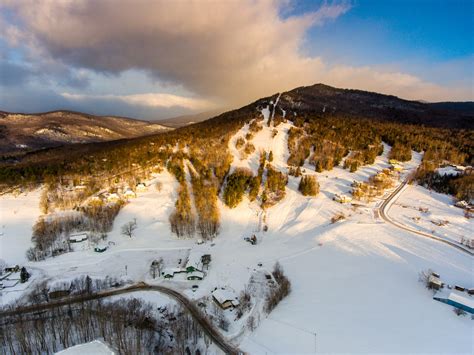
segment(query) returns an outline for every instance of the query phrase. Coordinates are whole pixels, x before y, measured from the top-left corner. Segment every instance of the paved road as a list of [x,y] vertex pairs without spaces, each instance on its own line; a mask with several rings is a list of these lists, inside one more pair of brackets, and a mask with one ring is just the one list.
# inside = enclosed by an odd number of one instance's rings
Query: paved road
[[166,294],[183,305],[189,312],[196,322],[200,325],[202,329],[213,342],[226,354],[240,354],[240,350],[228,342],[219,332],[204,316],[201,312],[187,297],[172,289],[162,286],[155,286],[144,283],[139,283],[126,288],[104,291],[94,294],[68,297],[57,301],[35,305],[20,307],[11,310],[0,312],[0,318],[6,316],[31,313],[82,302],[104,298],[117,295],[140,291],[154,291]]
[[474,256],[474,252],[463,246],[459,244],[436,236],[414,229],[395,221],[388,216],[388,212],[391,206],[393,201],[395,201],[403,189],[409,182],[409,180],[406,180],[390,194],[390,195],[382,204],[379,208],[379,214],[386,222],[391,224],[399,228],[424,237],[444,243],[459,250],[472,256]]

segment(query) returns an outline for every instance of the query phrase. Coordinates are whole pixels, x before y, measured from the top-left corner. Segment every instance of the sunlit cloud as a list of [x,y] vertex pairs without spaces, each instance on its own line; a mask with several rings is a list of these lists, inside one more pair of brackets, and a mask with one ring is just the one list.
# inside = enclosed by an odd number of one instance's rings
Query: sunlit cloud
[[[55,78],[70,77],[68,81],[63,81],[64,99],[77,101],[96,100],[118,101],[132,105],[160,108],[183,107],[194,110],[204,110],[217,106],[243,105],[260,97],[301,86],[320,82],[338,87],[362,89],[397,95],[409,99],[421,99],[430,101],[449,100],[473,100],[472,86],[465,82],[452,87],[430,82],[413,73],[407,73],[400,69],[383,70],[379,67],[331,63],[313,50],[310,56],[305,48],[308,31],[315,26],[323,26],[351,11],[351,3],[346,1],[324,2],[319,8],[296,15],[286,11],[291,1],[253,0],[209,2],[203,1],[143,1],[121,0],[119,6],[112,0],[41,1],[29,0],[4,0],[0,7],[8,9],[9,17],[4,17],[0,24],[5,30],[0,34],[10,45],[27,48],[28,60],[41,62],[41,69],[36,71],[56,73]],[[69,83],[87,83],[87,79],[74,74],[81,69],[102,76],[117,76],[131,70],[139,70],[158,82],[160,87],[180,87],[191,96],[184,96],[171,89],[165,94],[153,89],[153,93],[140,94],[111,91],[99,96],[85,90],[77,92]]]
[[136,105],[157,108],[168,108],[179,107],[192,110],[207,110],[214,107],[213,103],[206,100],[180,96],[171,94],[157,93],[150,93],[127,95],[91,95],[66,93],[61,93],[61,96],[69,100],[79,101],[96,100],[105,100],[120,101],[132,105]]

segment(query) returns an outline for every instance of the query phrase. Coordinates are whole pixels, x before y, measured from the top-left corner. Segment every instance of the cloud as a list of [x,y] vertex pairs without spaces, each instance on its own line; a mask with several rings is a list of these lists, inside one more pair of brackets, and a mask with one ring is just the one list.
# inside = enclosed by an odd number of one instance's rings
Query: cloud
[[[332,85],[371,90],[398,95],[406,98],[432,100],[461,100],[472,99],[472,90],[465,86],[452,89],[426,82],[415,76],[396,71],[383,71],[368,67],[355,67],[348,65],[333,66],[321,57],[305,55],[305,40],[309,29],[334,20],[351,9],[348,2],[324,3],[318,10],[299,15],[284,15],[289,2],[266,0],[216,1],[192,1],[100,0],[53,1],[19,0],[4,0],[3,5],[11,14],[2,36],[13,45],[26,45],[38,56],[67,67],[88,69],[108,75],[136,69],[144,71],[161,83],[179,85],[201,97],[220,105],[238,105],[279,91],[320,82]],[[190,107],[200,107],[196,100],[187,101],[157,94],[137,94],[107,98],[134,104],[162,107],[166,100]]]
[[198,111],[208,110],[208,109],[213,108],[214,104],[206,100],[187,97],[170,94],[156,93],[150,93],[127,95],[94,95],[74,94],[65,92],[60,95],[68,100],[77,101],[97,100],[118,101],[131,105],[143,106],[153,108],[168,108],[179,107],[191,110]]

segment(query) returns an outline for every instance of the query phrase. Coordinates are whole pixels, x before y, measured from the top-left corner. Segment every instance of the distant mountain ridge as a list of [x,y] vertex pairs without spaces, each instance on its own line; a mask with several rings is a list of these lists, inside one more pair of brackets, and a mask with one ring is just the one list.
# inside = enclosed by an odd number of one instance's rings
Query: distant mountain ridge
[[0,150],[2,154],[30,151],[70,144],[100,142],[148,135],[166,131],[172,129],[163,125],[146,121],[114,116],[98,116],[72,111],[61,110],[41,113],[26,114],[22,113],[13,113],[0,111]]
[[[289,113],[293,112],[299,116],[309,114],[321,116],[334,114],[378,119],[400,123],[420,124],[430,126],[450,128],[474,128],[474,102],[453,102],[423,103],[419,101],[411,101],[402,99],[395,96],[353,89],[341,89],[321,84],[316,84],[311,86],[301,87],[282,93],[279,98],[278,106]],[[278,95],[273,96],[258,100],[256,104],[263,104],[275,101]]]

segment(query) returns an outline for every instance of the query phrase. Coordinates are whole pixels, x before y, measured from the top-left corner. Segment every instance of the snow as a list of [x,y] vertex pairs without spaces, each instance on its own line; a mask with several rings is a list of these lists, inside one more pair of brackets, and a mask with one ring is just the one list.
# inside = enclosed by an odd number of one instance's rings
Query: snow
[[26,262],[26,250],[32,246],[31,240],[32,228],[38,218],[41,214],[39,207],[39,203],[41,192],[39,189],[16,196],[13,194],[6,194],[0,197],[0,259],[3,259],[7,264],[14,265],[20,265]]
[[472,238],[474,229],[474,219],[470,219],[466,218],[462,209],[453,206],[453,200],[452,196],[434,192],[417,185],[408,185],[394,203],[390,209],[389,214],[393,219],[401,223],[417,230],[460,243],[463,237],[468,237]]
[[453,292],[452,291],[448,297],[448,299],[467,306],[473,309],[474,309],[474,299],[471,297],[464,295],[466,294],[461,294]]
[[58,352],[55,354],[68,355],[82,355],[86,354],[91,355],[113,355],[117,353],[111,349],[108,345],[103,342],[99,340],[94,340],[94,341],[70,347],[64,350]]
[[[332,200],[334,194],[349,195],[352,181],[365,181],[371,176],[390,166],[388,160],[389,146],[384,143],[384,153],[371,165],[363,166],[353,174],[339,166],[319,174],[307,163],[303,166],[304,174],[317,176],[321,193],[315,197],[304,197],[298,191],[299,178],[289,177],[285,198],[265,212],[246,198],[235,208],[231,209],[218,200],[221,219],[221,232],[213,241],[197,244],[195,239],[178,239],[170,233],[168,218],[174,207],[178,182],[165,170],[146,185],[162,182],[162,190],[149,188],[132,200],[121,210],[107,239],[111,244],[105,253],[96,253],[87,248],[35,263],[27,263],[27,268],[34,268],[39,277],[61,280],[71,279],[85,274],[95,277],[113,276],[132,282],[144,281],[151,284],[161,284],[175,289],[192,299],[210,304],[212,290],[224,288],[238,295],[247,287],[252,276],[270,272],[278,260],[292,283],[292,292],[267,316],[262,314],[256,330],[251,333],[244,330],[246,317],[236,321],[234,313],[225,311],[232,327],[225,334],[246,353],[302,353],[317,352],[374,353],[472,353],[472,321],[466,317],[456,317],[449,307],[443,307],[418,280],[420,270],[431,269],[441,274],[446,282],[472,287],[472,258],[444,244],[418,236],[385,223],[378,215],[378,208],[390,191],[380,198],[358,205],[340,204]],[[409,225],[412,216],[420,216],[419,205],[430,209],[416,225],[427,230],[429,225],[453,240],[463,234],[472,234],[472,222],[464,217],[462,209],[451,207],[449,196],[432,193],[419,186],[408,186],[388,212],[393,219]],[[10,247],[20,249],[22,258],[30,242],[31,227],[38,215],[39,192],[17,197],[1,196],[3,231]],[[264,126],[251,140],[257,151],[242,161],[234,142],[247,133],[247,124],[229,140],[229,150],[233,157],[231,171],[244,166],[257,173],[259,150],[273,151],[274,160],[271,164],[281,171],[286,172],[288,130],[293,126],[290,121],[274,127]],[[188,281],[183,277],[166,280],[162,278],[152,279],[149,272],[151,261],[163,258],[164,268],[182,268],[186,260],[200,257],[211,253],[212,259],[203,281]],[[420,163],[421,155],[413,152],[413,160],[401,164],[400,182]],[[120,234],[120,226],[136,218],[138,227],[131,239]],[[451,221],[446,227],[438,227],[431,223],[431,219]],[[15,243],[16,231],[25,231],[25,242]],[[255,234],[258,239],[257,245],[251,245],[242,239]],[[331,223],[331,217],[342,212],[346,218],[336,223]],[[3,214],[17,209],[16,219],[3,218]],[[254,296],[253,313],[264,300]],[[270,113],[268,108],[261,112],[267,120]],[[268,232],[261,231],[264,222],[268,227]],[[156,292],[144,292],[151,298]],[[8,257],[8,264],[18,259]],[[275,127],[278,135],[271,137]]]
[[441,176],[447,176],[445,175],[456,176],[458,175],[462,172],[455,167],[451,166],[447,166],[445,167],[444,167],[436,169],[437,174]]

